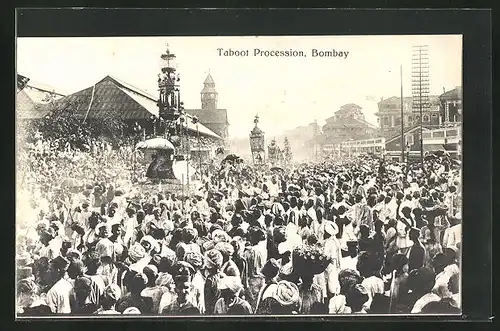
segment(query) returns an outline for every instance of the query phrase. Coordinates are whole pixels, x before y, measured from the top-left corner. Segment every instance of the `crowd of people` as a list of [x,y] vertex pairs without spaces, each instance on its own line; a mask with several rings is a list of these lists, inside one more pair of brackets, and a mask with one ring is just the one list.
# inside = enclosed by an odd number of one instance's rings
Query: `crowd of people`
[[[131,182],[132,149],[113,150],[95,145],[85,152],[46,147],[24,152],[20,163],[16,228],[17,242],[17,316],[129,314],[154,315],[196,315],[389,314],[460,314],[461,198],[461,166],[444,154],[426,158],[424,165],[395,163],[371,157],[333,160],[290,166],[284,169],[225,164],[202,179],[194,190],[184,196],[158,187],[157,192],[143,191],[140,184]],[[69,177],[76,179],[80,184],[64,182]],[[145,168],[133,169],[144,174]]]

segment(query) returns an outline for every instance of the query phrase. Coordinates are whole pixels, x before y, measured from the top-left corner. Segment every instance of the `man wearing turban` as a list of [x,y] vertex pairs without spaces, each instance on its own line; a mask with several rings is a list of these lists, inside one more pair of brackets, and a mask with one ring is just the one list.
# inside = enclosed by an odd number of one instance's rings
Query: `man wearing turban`
[[223,275],[221,269],[223,262],[223,257],[221,253],[216,249],[212,249],[205,252],[205,257],[206,277],[204,290],[205,298],[205,306],[206,314],[213,314],[216,301],[220,298],[220,280]]
[[231,276],[226,276],[221,279],[220,284],[221,296],[216,302],[214,310],[214,314],[219,315],[236,314],[241,315],[248,314],[252,314],[252,310],[250,305],[246,300],[239,298],[239,293],[243,290],[243,286],[239,277]]
[[297,286],[293,283],[288,281],[283,280],[278,282],[274,292],[270,295],[283,307],[296,306],[298,305],[300,296],[299,295],[299,290]]
[[[193,302],[193,288],[192,281],[195,270],[190,264],[184,261],[180,261],[175,263],[172,268],[173,272],[175,287],[173,295],[167,292],[162,297],[160,304],[160,313],[168,315],[181,315],[184,310],[196,307],[196,306]],[[170,298],[170,302],[165,305],[168,298]]]
[[205,284],[205,280],[201,272],[201,269],[204,265],[204,257],[201,253],[197,252],[188,252],[185,257],[185,261],[193,267],[195,271],[192,279],[194,303],[193,304],[197,307],[201,314],[205,314],[204,290]]
[[240,271],[235,263],[232,259],[234,252],[234,248],[231,243],[225,242],[220,242],[215,245],[215,249],[221,252],[223,259],[223,264],[221,267],[221,272],[228,276],[233,276],[240,277]]
[[148,265],[151,259],[151,257],[147,254],[145,249],[141,244],[137,243],[136,243],[131,247],[130,248],[128,253],[128,257],[131,263],[129,267],[130,270],[133,270],[137,272],[142,272],[143,268],[147,265]]
[[267,259],[267,253],[260,243],[265,241],[266,239],[265,233],[259,227],[250,227],[249,230],[250,248],[244,252],[244,257],[247,262],[247,274],[244,276],[248,283],[246,286],[246,294],[253,311],[255,310],[258,298],[258,295],[265,282],[264,276],[262,275],[261,271]]

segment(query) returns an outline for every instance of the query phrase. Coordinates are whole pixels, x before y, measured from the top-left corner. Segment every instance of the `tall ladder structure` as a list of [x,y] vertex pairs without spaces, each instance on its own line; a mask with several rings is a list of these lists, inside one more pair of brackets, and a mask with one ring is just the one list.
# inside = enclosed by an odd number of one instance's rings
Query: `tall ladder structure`
[[429,72],[429,62],[428,45],[414,45],[412,49],[412,96],[413,102],[412,109],[414,113],[419,112],[420,135],[420,156],[422,168],[423,168],[423,113],[430,111],[429,95],[430,91]]

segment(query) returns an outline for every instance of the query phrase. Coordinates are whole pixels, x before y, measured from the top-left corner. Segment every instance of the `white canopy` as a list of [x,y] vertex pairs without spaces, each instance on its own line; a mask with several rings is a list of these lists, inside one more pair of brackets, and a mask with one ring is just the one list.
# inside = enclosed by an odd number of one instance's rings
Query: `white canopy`
[[137,143],[136,148],[137,149],[151,149],[170,150],[175,150],[175,148],[171,142],[166,139],[162,138],[153,138]]

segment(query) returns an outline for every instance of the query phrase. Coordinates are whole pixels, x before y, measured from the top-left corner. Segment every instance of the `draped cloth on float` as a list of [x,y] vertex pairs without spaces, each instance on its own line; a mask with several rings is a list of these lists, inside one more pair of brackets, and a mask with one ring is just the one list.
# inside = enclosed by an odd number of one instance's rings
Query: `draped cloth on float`
[[154,138],[140,142],[136,145],[136,149],[144,149],[155,150],[156,153],[153,156],[153,160],[149,166],[146,173],[146,177],[150,178],[167,179],[176,179],[174,172],[172,168],[173,164],[173,156],[175,151],[175,147],[171,142],[166,139],[162,138]]

